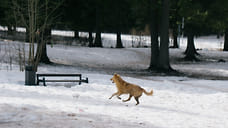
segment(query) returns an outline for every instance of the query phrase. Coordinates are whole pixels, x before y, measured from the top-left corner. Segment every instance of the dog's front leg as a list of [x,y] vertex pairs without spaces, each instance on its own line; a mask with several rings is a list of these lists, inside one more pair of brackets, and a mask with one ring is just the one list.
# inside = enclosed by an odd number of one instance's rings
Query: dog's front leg
[[121,92],[117,92],[117,98],[120,99],[122,98],[119,96],[123,94]]
[[121,95],[117,95],[117,98],[120,99],[122,98],[118,96],[120,96]]
[[114,93],[113,93],[111,97],[108,99],[110,99],[114,96],[118,94],[118,92]]

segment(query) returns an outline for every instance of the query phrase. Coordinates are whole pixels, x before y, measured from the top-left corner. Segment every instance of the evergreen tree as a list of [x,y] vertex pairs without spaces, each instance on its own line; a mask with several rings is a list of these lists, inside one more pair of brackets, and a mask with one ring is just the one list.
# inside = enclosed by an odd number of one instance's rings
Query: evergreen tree
[[14,34],[16,30],[16,26],[17,22],[16,11],[14,7],[13,9],[13,6],[12,1],[2,0],[1,0],[0,5],[0,18],[1,16],[0,21],[1,25],[3,25],[8,27],[8,35],[12,35]]
[[209,5],[208,6],[208,12],[207,23],[209,27],[211,30],[219,35],[223,33],[224,33],[224,45],[223,49],[224,51],[228,51],[228,23],[227,25],[228,19],[228,8],[227,10],[228,5],[228,1],[226,0],[217,0],[215,1],[211,1]]
[[180,0],[178,4],[181,7],[179,12],[182,17],[184,17],[185,25],[184,31],[187,36],[187,47],[185,53],[186,54],[185,59],[187,60],[194,61],[192,60],[196,61],[199,59],[195,56],[198,55],[199,55],[196,50],[195,47],[194,40],[194,36],[199,35],[204,31],[201,31],[208,27],[205,24],[208,14],[206,8],[203,4],[207,1],[188,0]]
[[[131,1],[129,0],[107,0],[104,11],[105,11],[104,27],[105,31],[112,32],[112,33],[116,33],[116,48],[123,48],[123,46],[121,38],[121,34],[124,33],[129,33],[130,28],[132,27],[131,22],[132,22],[131,17],[131,9],[130,11],[131,6],[130,5]],[[126,8],[127,7],[129,8]]]
[[180,8],[178,4],[178,0],[172,0],[170,4],[171,4],[170,7],[171,5],[170,14],[170,29],[172,29],[173,42],[173,46],[170,47],[173,48],[179,48],[178,41],[178,32],[181,32],[177,30],[180,30],[179,27],[181,23],[181,18],[179,14],[179,10]]
[[104,16],[103,13],[104,5],[103,0],[96,0],[96,5],[95,3],[96,11],[96,25],[95,30],[96,28],[95,32],[96,30],[96,35],[94,45],[94,47],[103,47],[101,38],[102,24],[103,22],[102,17]]

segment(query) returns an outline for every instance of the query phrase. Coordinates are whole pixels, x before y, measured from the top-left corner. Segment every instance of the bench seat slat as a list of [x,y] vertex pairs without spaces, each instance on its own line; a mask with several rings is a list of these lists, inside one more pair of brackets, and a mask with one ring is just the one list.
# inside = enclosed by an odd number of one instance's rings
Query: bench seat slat
[[61,77],[66,76],[81,76],[81,74],[36,74],[39,76],[46,76],[50,77],[61,76]]
[[[80,82],[80,80],[45,80],[45,82]],[[42,82],[43,82],[43,80],[39,80]]]

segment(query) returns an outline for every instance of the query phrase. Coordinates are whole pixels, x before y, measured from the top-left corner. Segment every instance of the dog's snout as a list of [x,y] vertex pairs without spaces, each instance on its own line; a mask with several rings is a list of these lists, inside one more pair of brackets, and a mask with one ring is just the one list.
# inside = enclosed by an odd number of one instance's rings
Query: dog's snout
[[114,82],[114,81],[111,77],[110,81],[111,80],[113,84]]

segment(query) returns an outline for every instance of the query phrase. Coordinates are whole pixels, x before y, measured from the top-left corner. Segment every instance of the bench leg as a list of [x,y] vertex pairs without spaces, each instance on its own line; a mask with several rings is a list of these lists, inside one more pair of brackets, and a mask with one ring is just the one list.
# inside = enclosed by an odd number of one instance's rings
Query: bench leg
[[39,76],[37,74],[37,85],[39,85]]
[[88,78],[87,76],[85,82],[88,83]]
[[81,85],[81,80],[82,82],[81,74],[79,77],[79,85]]
[[88,78],[86,76],[86,79],[83,79],[79,81],[82,82],[88,83]]
[[43,85],[46,86],[45,77],[43,77]]

